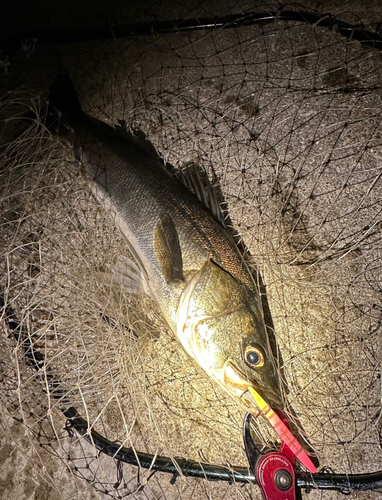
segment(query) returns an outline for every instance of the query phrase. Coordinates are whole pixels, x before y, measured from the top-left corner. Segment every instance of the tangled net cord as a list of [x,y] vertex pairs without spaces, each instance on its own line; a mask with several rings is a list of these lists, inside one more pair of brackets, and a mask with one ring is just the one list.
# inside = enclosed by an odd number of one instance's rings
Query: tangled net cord
[[[71,405],[65,397],[65,391],[61,389],[57,380],[50,368],[46,369],[41,352],[34,348],[29,335],[25,331],[19,321],[13,308],[6,304],[4,297],[0,296],[0,316],[4,319],[9,331],[9,337],[13,336],[19,345],[23,346],[24,354],[27,361],[40,375],[44,372],[44,377],[54,385],[51,395],[55,399],[60,400],[62,412],[67,419],[66,429],[70,434],[74,430],[101,453],[108,455],[117,461],[148,469],[153,472],[166,472],[171,474],[176,478],[179,474],[179,469],[184,476],[217,481],[227,481],[231,483],[258,483],[248,468],[235,466],[227,467],[180,458],[176,458],[176,466],[171,458],[136,451],[131,448],[126,448],[109,440],[90,427],[87,421],[80,416],[76,408]],[[297,486],[309,490],[314,488],[338,491],[346,495],[352,490],[362,491],[382,488],[382,471],[365,474],[334,474],[324,468],[321,472],[315,474],[300,472],[296,472]]]
[[[248,468],[236,466],[227,467],[180,458],[176,458],[176,466],[171,458],[136,451],[131,448],[126,448],[108,439],[89,427],[88,422],[79,415],[75,407],[67,405],[60,408],[67,419],[66,430],[72,435],[73,429],[99,452],[111,457],[117,461],[147,469],[153,472],[165,472],[173,475],[174,481],[179,475],[179,469],[184,476],[215,481],[225,481],[231,483],[248,483],[257,484],[256,479]],[[349,494],[351,490],[361,491],[382,489],[382,471],[365,474],[335,474],[324,467],[321,472],[315,474],[300,472],[296,472],[297,487],[307,489],[305,490],[316,489],[334,490],[344,494]],[[56,379],[50,369],[46,370],[43,361],[44,357],[38,350],[34,349],[29,336],[25,333],[12,308],[6,304],[4,298],[0,295],[0,317],[5,318],[5,323],[9,330],[9,338],[13,335],[18,344],[22,345],[27,362],[39,373],[45,370],[44,377],[54,382],[54,391],[51,395],[65,405],[65,392],[60,388]]]
[[[79,415],[75,407],[71,406],[62,406],[60,409],[67,419],[66,429],[70,434],[73,429],[82,437],[99,451],[111,457],[117,461],[148,469],[154,472],[164,472],[172,474],[176,480],[180,470],[184,476],[217,481],[226,481],[232,483],[258,483],[248,468],[235,466],[227,467],[180,458],[176,458],[176,464],[169,458],[136,451],[131,448],[125,448],[111,441],[89,427],[88,422]],[[314,474],[301,472],[296,472],[297,486],[309,490],[314,488],[337,491],[347,495],[351,490],[362,491],[382,488],[382,471],[365,474],[334,474],[324,468],[322,472]],[[24,331],[16,316],[15,311],[5,303],[4,297],[0,297],[0,317],[4,318],[9,331],[9,336],[13,335],[18,344],[22,345],[28,364],[34,368],[38,373],[45,369],[43,361],[44,357],[38,350],[34,349],[30,338]],[[54,380],[54,391],[51,396],[65,404],[65,397],[64,392],[59,386],[56,379],[49,369],[45,374],[48,380]]]
[[[213,19],[182,20],[173,22],[143,23],[113,27],[101,27],[96,30],[76,32],[52,32],[46,31],[28,34],[10,39],[6,43],[11,47],[19,44],[19,40],[27,40],[37,37],[38,43],[45,44],[117,37],[135,36],[156,33],[163,33],[216,28],[224,29],[281,21],[297,21],[337,30],[342,35],[382,51],[382,38],[379,34],[368,31],[362,25],[356,26],[340,21],[332,16],[291,10],[281,10],[276,13],[234,15]],[[99,451],[119,461],[154,471],[167,472],[177,477],[180,470],[184,476],[239,483],[257,483],[255,478],[246,467],[226,467],[180,458],[176,459],[176,466],[170,458],[135,451],[131,448],[125,448],[109,440],[89,427],[88,422],[79,415],[76,408],[68,404],[60,408],[67,419],[67,431],[74,430]],[[335,490],[346,494],[351,490],[370,490],[382,488],[382,471],[365,474],[335,474],[323,471],[316,474],[296,472],[297,486],[308,490],[312,488]],[[30,365],[38,372],[45,370],[42,354],[34,348],[29,336],[25,333],[12,308],[6,304],[4,298],[0,297],[0,311],[6,322],[7,327],[18,343],[23,345],[25,357]],[[56,382],[53,397],[60,400],[65,405],[64,392],[51,372],[44,375]]]

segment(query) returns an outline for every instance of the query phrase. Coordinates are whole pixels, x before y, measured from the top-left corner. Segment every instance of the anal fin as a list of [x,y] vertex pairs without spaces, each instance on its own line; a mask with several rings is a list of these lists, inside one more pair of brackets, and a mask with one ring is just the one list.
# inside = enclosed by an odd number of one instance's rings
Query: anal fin
[[125,293],[138,294],[144,294],[151,295],[149,284],[144,274],[132,260],[124,256],[119,255],[113,270],[111,284],[122,288]]

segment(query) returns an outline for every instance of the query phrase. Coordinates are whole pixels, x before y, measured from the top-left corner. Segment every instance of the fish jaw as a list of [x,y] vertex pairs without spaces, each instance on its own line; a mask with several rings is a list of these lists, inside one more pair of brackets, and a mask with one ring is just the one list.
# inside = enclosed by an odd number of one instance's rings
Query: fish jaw
[[[215,263],[208,261],[187,283],[180,297],[176,317],[177,335],[185,350],[205,370],[207,374],[227,391],[235,399],[248,410],[247,404],[242,397],[248,390],[249,386],[262,395],[273,406],[282,408],[283,402],[274,363],[262,317],[262,312],[254,310],[258,303],[255,296],[250,306],[248,302],[248,293],[245,286]],[[264,355],[264,365],[257,370],[250,370],[244,360],[247,345],[257,345]]]
[[[224,367],[223,372],[224,387],[232,394],[234,398],[238,399],[248,412],[250,410],[253,415],[257,416],[260,412],[258,407],[252,404],[252,400],[246,397],[250,388],[260,394],[263,394],[263,390],[259,385],[252,381],[249,381],[247,377],[239,370],[231,360],[227,360]],[[267,400],[271,402],[272,406],[279,407],[283,406],[283,402],[280,393],[276,392],[270,392],[268,388]]]

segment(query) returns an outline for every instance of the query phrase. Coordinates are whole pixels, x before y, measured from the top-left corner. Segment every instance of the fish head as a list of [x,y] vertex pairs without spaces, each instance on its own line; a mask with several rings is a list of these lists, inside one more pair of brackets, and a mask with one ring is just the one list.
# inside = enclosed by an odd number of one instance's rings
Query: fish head
[[205,371],[239,402],[246,403],[242,398],[250,386],[260,394],[273,407],[282,407],[283,403],[278,376],[266,329],[259,295],[214,262],[209,260],[188,282],[180,298],[177,314],[177,334],[183,346]]

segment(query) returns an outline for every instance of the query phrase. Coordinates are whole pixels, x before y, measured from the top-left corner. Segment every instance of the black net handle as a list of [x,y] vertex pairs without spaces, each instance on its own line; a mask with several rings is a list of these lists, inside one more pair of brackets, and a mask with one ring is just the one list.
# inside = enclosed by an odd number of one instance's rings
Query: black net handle
[[347,23],[336,18],[330,14],[325,14],[314,12],[308,12],[297,9],[285,9],[281,7],[273,12],[235,14],[218,17],[149,22],[142,22],[130,24],[106,25],[95,27],[80,27],[67,30],[56,29],[52,30],[42,28],[21,33],[10,37],[3,42],[3,52],[7,53],[19,48],[28,40],[34,40],[39,44],[50,44],[67,43],[96,40],[132,37],[210,29],[226,29],[246,26],[266,24],[277,21],[295,21],[335,30],[346,38],[355,40],[382,51],[382,39],[380,26],[377,27],[376,32],[368,31],[361,22],[357,25]]
[[[170,458],[153,455],[136,451],[131,448],[125,448],[116,443],[110,441],[95,431],[89,428],[88,423],[78,415],[74,406],[66,410],[62,410],[68,420],[68,427],[75,430],[99,451],[119,461],[156,471],[171,473],[176,477],[181,472],[184,476],[200,478],[214,481],[227,481],[231,483],[258,483],[248,467],[229,467],[193,461],[182,458],[175,458],[176,464]],[[344,494],[349,494],[352,490],[359,491],[382,489],[382,470],[373,473],[363,474],[308,473],[296,472],[297,486],[308,490],[314,489],[334,490]]]

